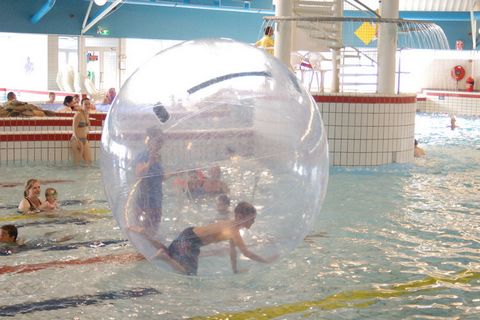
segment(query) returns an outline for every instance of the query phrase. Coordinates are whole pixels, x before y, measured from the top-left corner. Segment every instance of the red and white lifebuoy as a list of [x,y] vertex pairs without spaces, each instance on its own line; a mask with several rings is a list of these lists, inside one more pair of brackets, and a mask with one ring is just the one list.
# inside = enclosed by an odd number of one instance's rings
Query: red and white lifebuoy
[[458,65],[454,67],[451,72],[452,77],[457,81],[459,81],[463,79],[465,75],[465,71],[464,67]]

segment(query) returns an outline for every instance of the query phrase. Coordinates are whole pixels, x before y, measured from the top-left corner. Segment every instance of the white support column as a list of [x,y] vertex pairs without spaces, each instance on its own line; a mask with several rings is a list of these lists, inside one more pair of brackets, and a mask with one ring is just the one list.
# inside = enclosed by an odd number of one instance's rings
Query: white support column
[[81,90],[82,93],[86,93],[84,81],[85,81],[87,64],[86,58],[85,45],[85,36],[81,35],[78,38],[78,70],[80,86]]
[[[340,90],[340,62],[341,56],[340,47],[343,46],[343,39],[342,22],[334,22],[335,30],[335,37],[338,43],[337,42],[336,48],[332,48],[332,79],[331,92],[338,93]],[[336,0],[334,6],[334,17],[343,17],[343,0]]]
[[58,86],[56,80],[59,69],[59,64],[58,60],[59,52],[58,54],[59,43],[59,39],[58,35],[48,35],[47,41],[48,45],[47,52],[48,50],[48,67],[47,76],[48,90],[58,90]]
[[[280,60],[285,63],[286,66],[290,67],[291,43],[291,37],[292,31],[291,22],[287,21],[278,21],[275,30],[274,56]],[[293,11],[292,4],[291,0],[277,0],[275,8],[275,16],[292,16]]]
[[126,53],[127,47],[125,38],[121,38],[119,42],[118,55],[118,59],[119,79],[119,84],[118,88],[122,88],[121,87],[127,79],[126,74],[127,57]]
[[[380,23],[378,35],[378,72],[377,76],[378,86],[377,93],[388,94],[395,94],[395,76],[396,60],[397,38],[397,25],[393,23]],[[380,4],[380,14],[382,18],[388,18],[399,19],[399,0],[383,0]]]

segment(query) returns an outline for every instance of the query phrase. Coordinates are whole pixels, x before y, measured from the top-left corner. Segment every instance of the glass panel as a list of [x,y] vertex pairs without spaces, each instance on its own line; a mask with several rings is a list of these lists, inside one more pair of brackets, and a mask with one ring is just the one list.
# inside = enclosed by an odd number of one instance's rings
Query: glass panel
[[118,66],[117,59],[117,51],[103,51],[103,88],[100,89],[116,88],[118,91],[118,85],[117,64]]
[[182,42],[183,41],[172,40],[138,39],[126,39],[126,55],[128,58],[126,65],[126,70],[125,79],[127,79],[135,70],[141,66],[159,52]]
[[78,37],[71,37],[59,36],[58,41],[59,50],[75,50],[75,52],[78,48]]
[[110,47],[117,48],[119,40],[115,38],[92,38],[88,37],[86,38],[85,39],[85,46],[88,47]]
[[93,83],[95,87],[95,88],[100,89],[101,87],[100,83],[101,79],[100,60],[100,52],[98,51],[88,50],[86,54],[86,62],[87,76]]

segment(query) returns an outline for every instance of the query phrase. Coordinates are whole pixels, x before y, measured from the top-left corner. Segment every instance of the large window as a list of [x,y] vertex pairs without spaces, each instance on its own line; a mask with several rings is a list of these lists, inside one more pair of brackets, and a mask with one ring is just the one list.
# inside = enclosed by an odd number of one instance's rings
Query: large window
[[5,87],[8,89],[24,89],[47,90],[47,75],[48,69],[47,62],[47,35],[42,35],[7,33],[0,33],[0,70],[0,87]]
[[58,65],[61,70],[67,66],[71,66],[74,70],[78,70],[78,37],[70,37],[60,36],[58,40]]
[[173,46],[181,42],[176,40],[160,40],[138,39],[126,39],[126,54],[127,58],[126,69],[126,79],[138,68],[142,66],[142,65],[156,54],[161,51],[168,48]]

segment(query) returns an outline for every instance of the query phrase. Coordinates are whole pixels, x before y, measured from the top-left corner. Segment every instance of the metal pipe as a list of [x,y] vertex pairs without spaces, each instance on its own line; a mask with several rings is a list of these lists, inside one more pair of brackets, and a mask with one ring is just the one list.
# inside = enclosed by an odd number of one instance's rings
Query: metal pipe
[[245,13],[266,14],[275,14],[274,10],[266,9],[249,8],[241,7],[223,6],[220,1],[217,5],[213,6],[203,5],[199,5],[184,3],[156,0],[158,1],[139,1],[125,0],[125,4],[142,5],[159,6],[164,7],[168,7],[188,9],[192,9],[207,10],[216,11],[239,12]]
[[82,29],[81,34],[84,34],[92,27],[98,22],[102,19],[108,14],[116,8],[120,3],[124,2],[124,0],[117,0],[113,1],[111,5],[110,5],[93,19]]
[[34,24],[38,23],[53,7],[55,4],[56,0],[47,0],[41,8],[31,17],[30,21]]
[[85,28],[86,24],[87,24],[89,15],[90,15],[91,10],[94,0],[90,0],[90,2],[86,13],[82,24],[82,29]]

